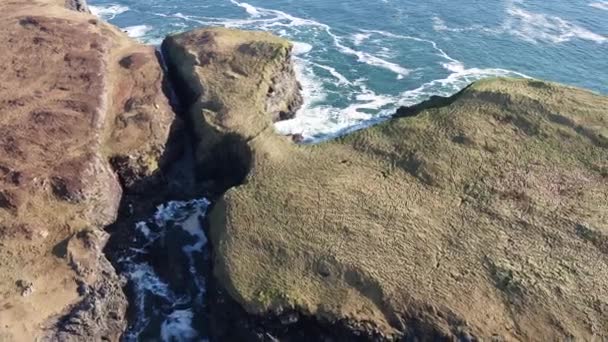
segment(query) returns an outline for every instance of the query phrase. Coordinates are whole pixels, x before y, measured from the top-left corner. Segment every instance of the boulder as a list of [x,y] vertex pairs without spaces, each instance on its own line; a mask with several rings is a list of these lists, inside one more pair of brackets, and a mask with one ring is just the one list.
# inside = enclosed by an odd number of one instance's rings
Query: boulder
[[[102,233],[102,228],[116,220],[123,190],[121,182],[129,186],[154,176],[168,155],[167,143],[173,128],[178,125],[163,89],[163,71],[153,48],[137,44],[117,29],[88,14],[70,10],[60,0],[18,1],[0,3],[0,37],[4,43],[0,58],[0,203],[0,303],[1,340],[30,341],[36,339],[85,340],[118,339],[125,326],[126,301],[115,272],[101,251],[106,238],[91,238]],[[24,298],[17,283],[21,278],[31,282],[35,292]],[[91,233],[86,236],[79,235],[85,230]],[[99,318],[110,321],[98,323]]]
[[[167,38],[164,47],[173,77],[182,83],[180,92],[190,105],[189,114],[198,133],[200,161],[226,175],[236,172],[229,189],[208,216],[214,253],[214,274],[223,288],[250,313],[262,315],[295,312],[327,322],[347,322],[352,329],[377,338],[549,340],[608,338],[608,256],[606,252],[608,195],[608,97],[579,89],[528,79],[491,79],[477,82],[450,98],[435,98],[414,108],[402,108],[393,120],[317,145],[298,145],[274,132],[272,125],[275,115],[266,105],[272,77],[288,61],[289,44],[263,33],[248,33],[213,28]],[[298,97],[288,92],[284,104]]]

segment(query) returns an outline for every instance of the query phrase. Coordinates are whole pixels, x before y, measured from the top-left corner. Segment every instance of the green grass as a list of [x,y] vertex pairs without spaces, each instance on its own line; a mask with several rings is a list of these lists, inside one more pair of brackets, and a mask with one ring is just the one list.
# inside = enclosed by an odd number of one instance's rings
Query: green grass
[[[308,314],[367,323],[391,338],[407,332],[407,322],[414,322],[444,336],[465,332],[482,339],[497,335],[516,340],[583,338],[608,335],[608,314],[599,307],[608,304],[602,293],[608,288],[608,271],[605,250],[576,234],[576,223],[586,222],[595,228],[593,241],[603,241],[608,234],[608,194],[606,137],[608,98],[587,91],[535,80],[513,79],[491,79],[477,82],[450,99],[437,99],[418,107],[415,116],[405,116],[314,146],[300,146],[275,134],[261,98],[267,80],[276,70],[275,56],[264,42],[251,44],[249,33],[218,42],[215,52],[246,41],[254,56],[236,55],[248,75],[236,82],[216,65],[193,68],[205,89],[204,99],[217,100],[218,116],[205,115],[205,125],[213,126],[219,136],[229,133],[242,136],[251,155],[250,171],[242,184],[229,190],[211,214],[211,237],[215,250],[215,273],[219,280],[248,311],[256,313],[296,309]],[[202,135],[202,150],[212,155],[223,152],[212,148]],[[329,260],[330,265],[319,270],[318,265]],[[260,73],[247,72],[255,66]]]

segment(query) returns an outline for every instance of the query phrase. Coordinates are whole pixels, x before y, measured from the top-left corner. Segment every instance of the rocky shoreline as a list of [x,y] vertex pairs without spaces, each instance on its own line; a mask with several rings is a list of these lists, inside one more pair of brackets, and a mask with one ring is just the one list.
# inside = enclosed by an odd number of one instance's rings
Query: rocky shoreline
[[0,4],[0,36],[8,43],[0,56],[0,251],[0,341],[120,341],[136,319],[133,290],[125,275],[124,262],[138,240],[136,225],[149,219],[163,202],[208,198],[212,203],[209,212],[199,218],[211,243],[195,262],[185,264],[183,243],[193,236],[164,234],[143,258],[176,293],[195,298],[187,265],[196,264],[206,283],[204,301],[196,311],[196,330],[215,341],[347,341],[488,339],[509,340],[608,338],[608,286],[606,279],[608,176],[608,98],[586,91],[533,80],[502,79],[477,82],[450,98],[435,97],[418,105],[400,109],[391,121],[315,146],[296,145],[297,137],[279,137],[272,123],[293,117],[303,101],[291,61],[291,43],[267,33],[214,28],[201,29],[166,37],[160,52],[129,39],[119,30],[90,15],[86,2],[79,0],[17,1]]

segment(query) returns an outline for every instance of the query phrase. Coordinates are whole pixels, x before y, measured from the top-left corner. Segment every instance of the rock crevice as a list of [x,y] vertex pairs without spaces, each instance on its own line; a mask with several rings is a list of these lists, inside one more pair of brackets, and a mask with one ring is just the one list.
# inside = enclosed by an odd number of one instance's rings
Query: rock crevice
[[113,260],[128,245],[132,224],[168,198],[206,194],[217,200],[206,220],[213,250],[213,276],[209,280],[209,307],[212,339],[308,340],[312,337],[344,340],[451,339],[579,339],[608,338],[606,263],[606,159],[606,97],[581,90],[533,80],[496,79],[477,82],[451,97],[435,97],[416,106],[401,108],[390,121],[319,145],[302,146],[274,133],[273,122],[292,118],[302,102],[288,42],[267,33],[215,28],[197,30],[167,37],[162,46],[171,82],[183,108],[172,108],[167,92],[168,82],[155,49],[135,43],[116,28],[90,17],[84,0],[16,1],[0,3],[0,36],[6,43],[0,58],[0,216],[0,340],[119,340],[127,324],[125,285],[103,253],[108,237],[105,228],[113,235],[107,255]]

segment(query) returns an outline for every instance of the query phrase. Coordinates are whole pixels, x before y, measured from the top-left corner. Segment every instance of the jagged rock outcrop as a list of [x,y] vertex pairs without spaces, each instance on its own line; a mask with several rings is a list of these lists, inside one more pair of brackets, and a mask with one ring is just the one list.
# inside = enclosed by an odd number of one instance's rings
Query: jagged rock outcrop
[[274,130],[271,122],[292,117],[302,102],[299,84],[295,77],[290,57],[292,48],[290,43],[269,33],[217,28],[201,29],[167,37],[161,46],[171,72],[174,76],[173,82],[191,120],[198,139],[197,158],[201,167],[201,178],[210,178],[222,184],[220,189],[239,184],[247,174],[251,163],[247,142]]
[[[213,29],[170,38],[163,44],[174,74],[191,104],[190,113],[200,137],[199,155],[227,174],[238,164],[238,178],[210,213],[210,233],[214,250],[214,272],[221,285],[250,313],[262,314],[294,311],[328,322],[348,322],[352,328],[382,338],[549,340],[608,338],[608,257],[606,253],[608,200],[608,98],[586,91],[533,80],[496,79],[477,82],[450,99],[438,98],[414,108],[402,108],[394,120],[315,146],[299,146],[272,131],[273,114],[267,112],[263,101],[271,80],[265,72],[286,61],[287,45],[265,35]],[[264,50],[265,60],[256,57]]]
[[65,0],[65,7],[72,10],[80,12],[89,13],[90,13],[86,0]]
[[[0,341],[59,340],[117,340],[125,327],[126,300],[121,288],[122,283],[101,251],[106,242],[102,228],[115,221],[123,190],[121,181],[128,186],[153,177],[169,154],[166,145],[176,121],[163,90],[163,72],[153,48],[135,43],[118,30],[90,15],[66,9],[63,1],[56,0],[18,1],[0,3],[0,37],[4,43],[0,61],[0,217]],[[66,2],[78,4],[74,9],[83,12],[84,1]],[[32,291],[23,291],[17,284],[31,284]]]

